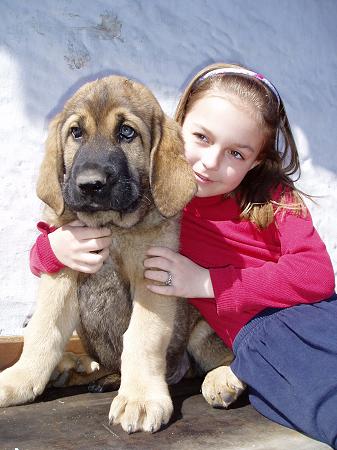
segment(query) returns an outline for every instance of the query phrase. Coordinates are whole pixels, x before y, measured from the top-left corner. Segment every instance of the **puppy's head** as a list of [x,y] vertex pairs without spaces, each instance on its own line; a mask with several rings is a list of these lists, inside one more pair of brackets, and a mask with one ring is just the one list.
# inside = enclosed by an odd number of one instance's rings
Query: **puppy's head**
[[118,217],[118,223],[122,225],[121,217],[133,216],[137,222],[154,203],[165,218],[178,213],[196,192],[196,186],[193,173],[183,155],[183,143],[178,125],[172,120],[165,116],[156,100],[149,90],[140,84],[122,77],[110,76],[85,85],[67,102],[63,110],[51,123],[37,188],[38,196],[55,211],[57,215],[62,215],[65,207],[78,213],[100,217],[100,223],[115,222],[114,217]]

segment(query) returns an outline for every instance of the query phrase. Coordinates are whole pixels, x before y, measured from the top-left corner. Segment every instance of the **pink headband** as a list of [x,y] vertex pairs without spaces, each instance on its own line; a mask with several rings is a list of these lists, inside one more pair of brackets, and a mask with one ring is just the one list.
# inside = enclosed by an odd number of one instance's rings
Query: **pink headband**
[[258,79],[262,82],[271,90],[278,100],[279,105],[281,101],[280,96],[277,90],[273,84],[261,74],[245,69],[237,68],[233,67],[233,68],[227,67],[229,68],[221,68],[212,70],[208,72],[197,80],[196,81],[196,85],[208,78],[215,77],[213,76],[224,74],[237,74],[246,75]]

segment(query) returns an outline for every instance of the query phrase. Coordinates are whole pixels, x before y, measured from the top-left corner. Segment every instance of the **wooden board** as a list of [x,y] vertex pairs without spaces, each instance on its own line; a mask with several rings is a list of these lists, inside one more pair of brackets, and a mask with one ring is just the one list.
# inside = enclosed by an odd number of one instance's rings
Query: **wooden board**
[[[0,370],[4,370],[5,368],[9,367],[15,363],[19,358],[21,354],[23,347],[23,336],[0,336]],[[78,354],[80,353],[84,353],[84,350],[80,340],[77,336],[73,336],[69,341],[66,347],[66,351],[70,351]]]

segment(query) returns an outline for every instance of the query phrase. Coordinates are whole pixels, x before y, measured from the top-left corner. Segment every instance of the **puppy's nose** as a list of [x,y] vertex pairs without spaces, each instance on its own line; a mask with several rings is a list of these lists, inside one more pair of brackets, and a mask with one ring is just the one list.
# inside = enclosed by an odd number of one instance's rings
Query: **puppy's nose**
[[98,170],[92,169],[87,169],[78,174],[76,178],[76,184],[82,193],[88,195],[93,195],[99,193],[106,185],[107,181],[106,174]]

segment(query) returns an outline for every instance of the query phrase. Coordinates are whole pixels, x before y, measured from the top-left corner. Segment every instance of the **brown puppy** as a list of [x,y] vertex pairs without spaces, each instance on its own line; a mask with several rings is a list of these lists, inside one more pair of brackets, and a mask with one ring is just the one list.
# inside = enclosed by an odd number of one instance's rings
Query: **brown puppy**
[[[84,85],[67,103],[51,124],[37,190],[39,197],[48,205],[44,219],[58,227],[77,217],[88,226],[105,226],[111,228],[113,237],[109,260],[96,275],[84,276],[66,268],[56,275],[42,275],[37,309],[27,329],[22,356],[15,365],[0,374],[0,407],[31,401],[43,391],[54,369],[61,359],[65,344],[76,327],[88,352],[102,367],[102,373],[121,372],[121,383],[118,395],[112,402],[109,418],[129,432],[141,430],[154,432],[170,419],[172,407],[166,380],[175,379],[182,369],[187,342],[190,336],[188,350],[205,372],[232,359],[222,345],[218,345],[219,351],[209,359],[210,352],[200,350],[200,338],[214,336],[205,322],[199,322],[196,315],[189,316],[186,302],[173,298],[166,298],[147,291],[143,273],[143,262],[146,251],[150,246],[165,246],[177,251],[179,230],[179,212],[197,191],[193,174],[183,155],[183,145],[178,126],[164,114],[153,96],[144,86],[125,78],[112,76]],[[213,387],[214,377],[203,388],[206,399],[214,405],[219,383]],[[227,383],[223,390],[236,393]]]

